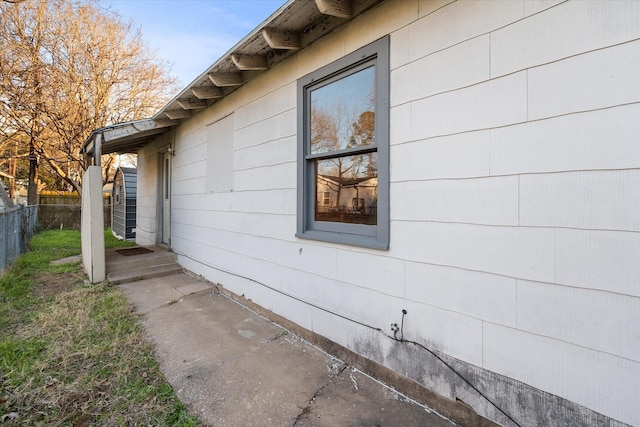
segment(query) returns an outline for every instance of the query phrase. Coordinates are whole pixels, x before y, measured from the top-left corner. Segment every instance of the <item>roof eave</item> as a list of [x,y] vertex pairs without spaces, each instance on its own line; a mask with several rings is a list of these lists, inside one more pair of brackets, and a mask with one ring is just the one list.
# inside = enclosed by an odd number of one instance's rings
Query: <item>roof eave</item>
[[210,66],[154,115],[153,119],[169,119],[182,120],[187,119],[215,103],[249,81],[281,62],[375,6],[384,0],[289,0]]
[[165,132],[172,127],[177,125],[180,122],[171,120],[145,119],[116,124],[100,128],[93,131],[83,144],[81,152],[86,155],[94,155],[95,145],[95,140],[97,135],[102,135],[101,148],[101,154],[108,154],[116,152],[121,153],[134,152],[151,141],[157,136]]
[[100,154],[133,152],[150,142],[156,137],[225,97],[239,87],[323,37],[384,0],[289,0],[204,71],[151,118],[107,126],[93,131],[82,146],[82,153],[88,156],[94,154],[94,145],[97,135],[102,135]]

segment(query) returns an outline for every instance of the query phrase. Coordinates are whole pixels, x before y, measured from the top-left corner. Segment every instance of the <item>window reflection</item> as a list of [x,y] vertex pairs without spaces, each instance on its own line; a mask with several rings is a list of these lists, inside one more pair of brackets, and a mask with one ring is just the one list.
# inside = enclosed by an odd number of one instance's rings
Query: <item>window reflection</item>
[[296,237],[387,250],[389,241],[389,97],[390,92],[389,37],[384,37],[300,78],[297,83],[298,141],[297,231]]
[[371,66],[311,91],[310,95],[311,105],[310,109],[311,145],[311,153],[315,154],[374,144],[375,100],[375,67]]
[[316,161],[316,188],[315,221],[339,222],[372,225],[377,225],[378,174],[377,169],[377,152],[368,153],[351,156],[346,156]]

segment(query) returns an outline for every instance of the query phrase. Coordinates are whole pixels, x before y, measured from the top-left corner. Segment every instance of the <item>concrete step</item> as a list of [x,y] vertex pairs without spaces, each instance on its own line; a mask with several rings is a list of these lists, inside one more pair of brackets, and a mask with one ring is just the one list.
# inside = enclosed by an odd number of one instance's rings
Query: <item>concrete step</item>
[[137,247],[125,248],[119,251],[116,249],[106,251],[105,255],[106,261],[106,265],[107,279],[114,284],[119,284],[174,274],[183,271],[177,262],[177,255],[164,249],[154,246],[147,247]]
[[131,270],[135,270],[160,265],[175,263],[177,262],[177,257],[175,253],[169,252],[154,247],[144,248],[150,250],[153,252],[130,256],[124,256],[113,250],[108,251],[106,254],[106,264],[107,274],[115,272],[122,272]]
[[107,274],[107,279],[112,283],[117,285],[147,279],[166,276],[182,272],[182,267],[175,262],[171,263],[148,266],[140,268],[125,270],[118,270]]

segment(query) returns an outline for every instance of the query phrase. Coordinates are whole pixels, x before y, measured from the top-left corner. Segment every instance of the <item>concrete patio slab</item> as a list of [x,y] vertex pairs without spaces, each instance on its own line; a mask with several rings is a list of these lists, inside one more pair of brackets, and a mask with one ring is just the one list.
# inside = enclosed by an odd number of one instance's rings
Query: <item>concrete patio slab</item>
[[168,276],[128,283],[121,287],[138,312],[144,314],[144,327],[156,350],[156,355],[164,374],[176,391],[180,399],[209,425],[248,426],[296,425],[307,426],[395,425],[412,426],[453,426],[451,422],[412,402],[266,319],[224,296],[212,285],[184,274]]

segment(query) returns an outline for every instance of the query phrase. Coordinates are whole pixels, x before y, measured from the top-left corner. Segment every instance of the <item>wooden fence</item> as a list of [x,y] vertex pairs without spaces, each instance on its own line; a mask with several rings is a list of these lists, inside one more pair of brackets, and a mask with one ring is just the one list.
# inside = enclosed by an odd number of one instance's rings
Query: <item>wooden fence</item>
[[[81,208],[80,197],[77,193],[61,192],[43,192],[39,197],[39,226],[41,230],[56,229],[80,229],[81,221]],[[105,227],[111,227],[111,214],[110,197],[105,194],[103,203],[104,209],[104,223]]]

